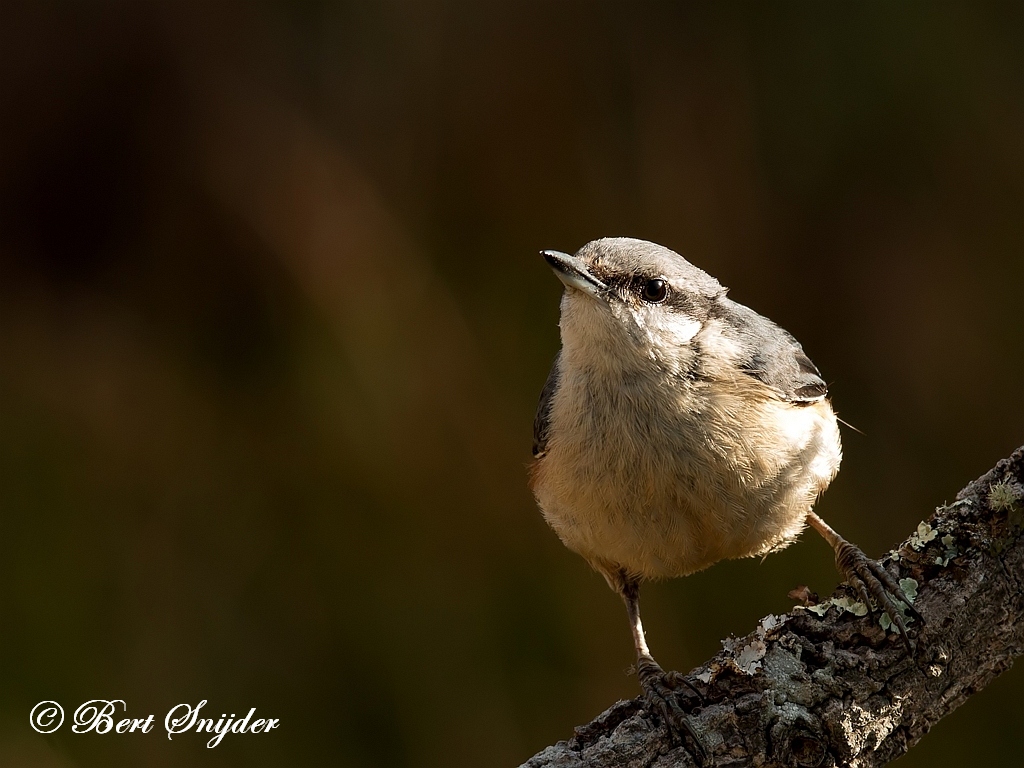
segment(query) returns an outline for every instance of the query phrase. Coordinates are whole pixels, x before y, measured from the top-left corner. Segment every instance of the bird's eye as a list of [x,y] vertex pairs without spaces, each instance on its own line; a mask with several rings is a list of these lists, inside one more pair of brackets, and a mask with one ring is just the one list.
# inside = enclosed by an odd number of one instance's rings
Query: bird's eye
[[660,303],[666,299],[668,292],[668,287],[666,281],[660,278],[653,278],[643,283],[641,290],[641,295],[644,300],[650,303]]

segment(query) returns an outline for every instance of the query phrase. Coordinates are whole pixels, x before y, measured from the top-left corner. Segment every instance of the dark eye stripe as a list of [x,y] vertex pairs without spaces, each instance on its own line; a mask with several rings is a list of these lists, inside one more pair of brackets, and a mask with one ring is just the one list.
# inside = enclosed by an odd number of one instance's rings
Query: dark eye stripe
[[659,304],[665,301],[674,294],[666,279],[660,276],[652,276],[640,274],[635,274],[620,283],[631,293],[644,302],[650,304]]
[[[624,299],[631,299],[635,302],[639,302],[685,312],[697,319],[702,320],[707,317],[712,300],[708,297],[673,288],[661,275],[639,274],[630,275],[595,269],[594,274],[610,288]],[[660,302],[653,302],[643,296],[645,285],[654,280],[665,281],[666,295]]]

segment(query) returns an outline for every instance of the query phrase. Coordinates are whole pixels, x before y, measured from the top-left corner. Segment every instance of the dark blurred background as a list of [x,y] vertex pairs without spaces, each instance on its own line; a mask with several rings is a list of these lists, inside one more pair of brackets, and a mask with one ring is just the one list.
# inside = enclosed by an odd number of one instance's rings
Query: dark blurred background
[[[0,766],[514,766],[637,689],[625,612],[617,596],[546,528],[525,486],[533,410],[556,348],[559,284],[536,253],[541,247],[572,251],[598,235],[634,235],[672,246],[732,288],[731,295],[789,328],[825,373],[840,415],[865,433],[845,432],[845,467],[817,510],[871,555],[885,552],[937,506],[1023,442],[1024,11],[1020,5],[798,6],[463,2],[4,2],[0,39]],[[662,663],[686,671],[718,650],[719,640],[791,605],[786,593],[800,583],[827,594],[838,581],[829,547],[813,535],[766,561],[727,562],[696,576],[646,588],[644,610],[652,647]],[[1019,766],[1024,674],[1015,668],[940,724],[900,766]],[[90,698],[124,698],[130,716],[157,715],[150,735],[35,735],[26,721],[34,703],[55,698],[69,711]],[[194,734],[168,741],[159,722],[173,705],[209,699],[208,710],[282,718],[272,735],[230,736],[212,751]]]

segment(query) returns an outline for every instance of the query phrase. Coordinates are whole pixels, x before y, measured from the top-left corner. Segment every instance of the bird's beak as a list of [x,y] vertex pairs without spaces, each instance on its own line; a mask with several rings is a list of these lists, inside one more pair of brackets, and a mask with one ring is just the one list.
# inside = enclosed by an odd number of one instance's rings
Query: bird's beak
[[608,287],[590,273],[586,266],[580,259],[561,252],[550,250],[545,250],[540,253],[552,268],[559,279],[565,286],[577,289],[597,298],[602,298]]

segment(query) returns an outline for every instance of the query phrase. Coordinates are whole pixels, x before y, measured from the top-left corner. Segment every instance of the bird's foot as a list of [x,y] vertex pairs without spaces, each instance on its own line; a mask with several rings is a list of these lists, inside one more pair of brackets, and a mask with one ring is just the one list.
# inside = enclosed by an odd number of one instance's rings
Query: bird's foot
[[914,647],[909,637],[904,618],[904,612],[897,607],[896,600],[906,605],[905,614],[924,624],[923,618],[914,607],[895,578],[878,562],[867,557],[859,548],[841,538],[835,548],[837,568],[859,595],[864,603],[870,608],[872,599],[886,611],[892,622],[896,626],[909,653],[914,655]]
[[670,741],[685,746],[699,766],[708,766],[708,752],[695,730],[688,715],[681,707],[678,701],[680,685],[688,686],[703,702],[703,696],[682,674],[672,671],[666,673],[650,655],[641,655],[638,659],[636,667],[638,678],[650,707],[659,715],[668,732]]

